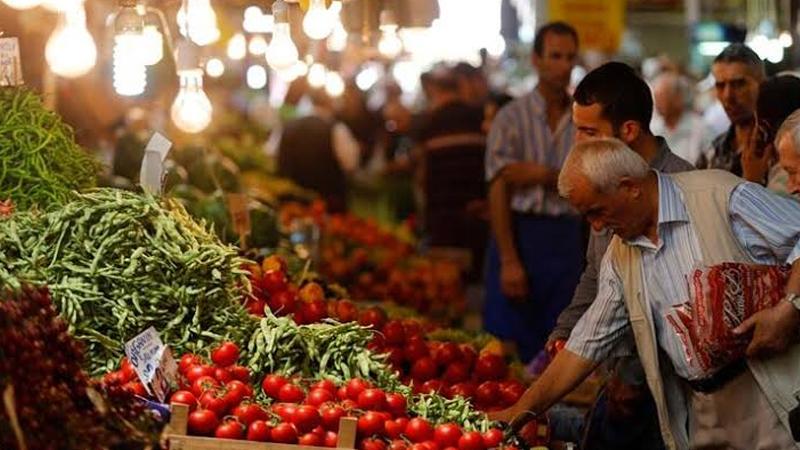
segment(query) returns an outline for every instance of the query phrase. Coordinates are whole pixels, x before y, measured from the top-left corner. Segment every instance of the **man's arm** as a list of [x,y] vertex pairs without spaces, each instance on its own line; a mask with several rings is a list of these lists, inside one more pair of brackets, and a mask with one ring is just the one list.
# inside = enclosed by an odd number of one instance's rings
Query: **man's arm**
[[513,422],[515,426],[522,426],[526,421],[526,412],[530,411],[536,414],[542,413],[574,389],[594,370],[598,363],[584,358],[568,350],[564,350],[559,353],[538,380],[526,390],[516,404],[504,410],[489,413],[489,419],[511,423]]
[[508,297],[516,299],[524,299],[528,293],[528,285],[527,276],[515,246],[511,216],[509,189],[502,177],[497,177],[490,182],[489,189],[489,203],[491,228],[497,245],[500,258],[501,270],[500,274],[502,291]]

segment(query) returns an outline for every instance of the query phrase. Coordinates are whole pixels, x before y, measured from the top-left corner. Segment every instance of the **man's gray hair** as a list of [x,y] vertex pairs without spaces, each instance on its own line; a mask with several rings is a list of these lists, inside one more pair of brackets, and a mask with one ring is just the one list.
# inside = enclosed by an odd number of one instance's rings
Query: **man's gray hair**
[[558,189],[561,196],[568,199],[577,175],[583,175],[599,192],[611,192],[617,188],[621,179],[625,177],[636,178],[642,178],[646,177],[650,169],[646,161],[620,140],[611,138],[600,138],[587,141],[574,145],[566,159],[558,179]]
[[780,126],[775,136],[774,144],[776,148],[784,136],[788,134],[790,138],[795,151],[796,152],[800,153],[800,109],[798,109],[788,116]]

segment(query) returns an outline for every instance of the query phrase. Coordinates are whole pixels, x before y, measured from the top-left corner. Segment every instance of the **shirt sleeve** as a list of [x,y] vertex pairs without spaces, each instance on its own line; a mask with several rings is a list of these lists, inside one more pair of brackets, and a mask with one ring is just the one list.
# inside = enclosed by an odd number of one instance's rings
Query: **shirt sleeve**
[[630,322],[623,296],[622,283],[610,260],[610,252],[606,252],[600,267],[597,297],[576,325],[571,334],[566,346],[570,351],[584,358],[597,362],[607,359],[616,349],[630,330]]
[[755,183],[746,182],[736,187],[730,198],[729,209],[733,231],[740,244],[754,261],[761,264],[791,264],[800,257],[800,203],[792,198],[778,195]]
[[486,181],[492,181],[503,168],[510,163],[517,162],[522,160],[523,152],[518,130],[511,114],[513,110],[509,109],[508,107],[502,108],[493,121],[487,138],[486,165]]
[[360,157],[360,146],[346,125],[340,122],[333,125],[333,146],[336,157],[345,173],[350,173],[354,171],[358,168]]

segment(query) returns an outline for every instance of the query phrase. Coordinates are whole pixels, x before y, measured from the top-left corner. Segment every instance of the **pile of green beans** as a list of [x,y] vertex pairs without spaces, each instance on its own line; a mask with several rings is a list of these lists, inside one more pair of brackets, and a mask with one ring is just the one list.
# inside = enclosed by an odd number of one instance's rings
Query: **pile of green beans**
[[0,201],[10,199],[14,202],[18,210],[25,210],[35,206],[45,209],[62,204],[72,199],[75,191],[95,186],[97,172],[100,167],[96,160],[76,144],[72,129],[62,121],[59,115],[46,109],[38,95],[25,88],[0,88]]
[[150,326],[155,327],[175,354],[199,351],[224,338],[242,343],[257,325],[240,304],[239,298],[249,285],[235,248],[223,245],[213,233],[191,219],[183,208],[173,201],[112,189],[97,189],[78,195],[76,200],[48,213],[27,212],[0,221],[0,284],[16,287],[23,281],[48,285],[56,308],[70,325],[70,332],[87,345],[88,369],[94,375],[114,369],[123,353],[124,343]]

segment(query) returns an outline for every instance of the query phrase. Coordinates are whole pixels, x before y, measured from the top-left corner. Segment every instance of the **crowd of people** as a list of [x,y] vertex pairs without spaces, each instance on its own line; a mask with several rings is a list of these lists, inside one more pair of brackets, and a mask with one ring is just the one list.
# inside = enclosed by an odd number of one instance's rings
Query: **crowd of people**
[[[580,51],[578,35],[569,24],[554,21],[538,29],[530,59],[539,80],[532,91],[515,99],[492,91],[483,70],[465,63],[434,68],[420,79],[427,108],[414,114],[403,104],[398,86],[388,84],[383,108],[367,120],[368,110],[352,105],[350,114],[335,115],[330,103],[314,94],[313,118],[295,118],[284,126],[279,168],[289,176],[328,195],[331,204],[344,208],[347,175],[379,151],[387,159],[386,176],[402,174],[414,180],[423,234],[430,245],[468,248],[484,272],[483,327],[513,345],[525,362],[545,352],[554,359],[517,404],[491,416],[518,426],[542,414],[602,364],[610,375],[587,419],[583,449],[800,449],[800,262],[800,81],[790,74],[767,77],[762,59],[744,44],[733,43],[718,55],[711,66],[716,96],[730,124],[719,136],[692,103],[693,83],[681,72],[665,68],[647,82],[632,66],[612,61],[593,69],[574,87],[570,80]],[[711,314],[693,297],[690,282],[696,270],[736,263],[742,267],[791,266],[786,275],[769,288],[778,290],[782,301],[753,308],[726,304],[726,318],[715,325],[710,342],[731,352],[710,355],[713,365],[696,357],[709,342],[679,323],[691,315],[691,326],[711,325]]]

